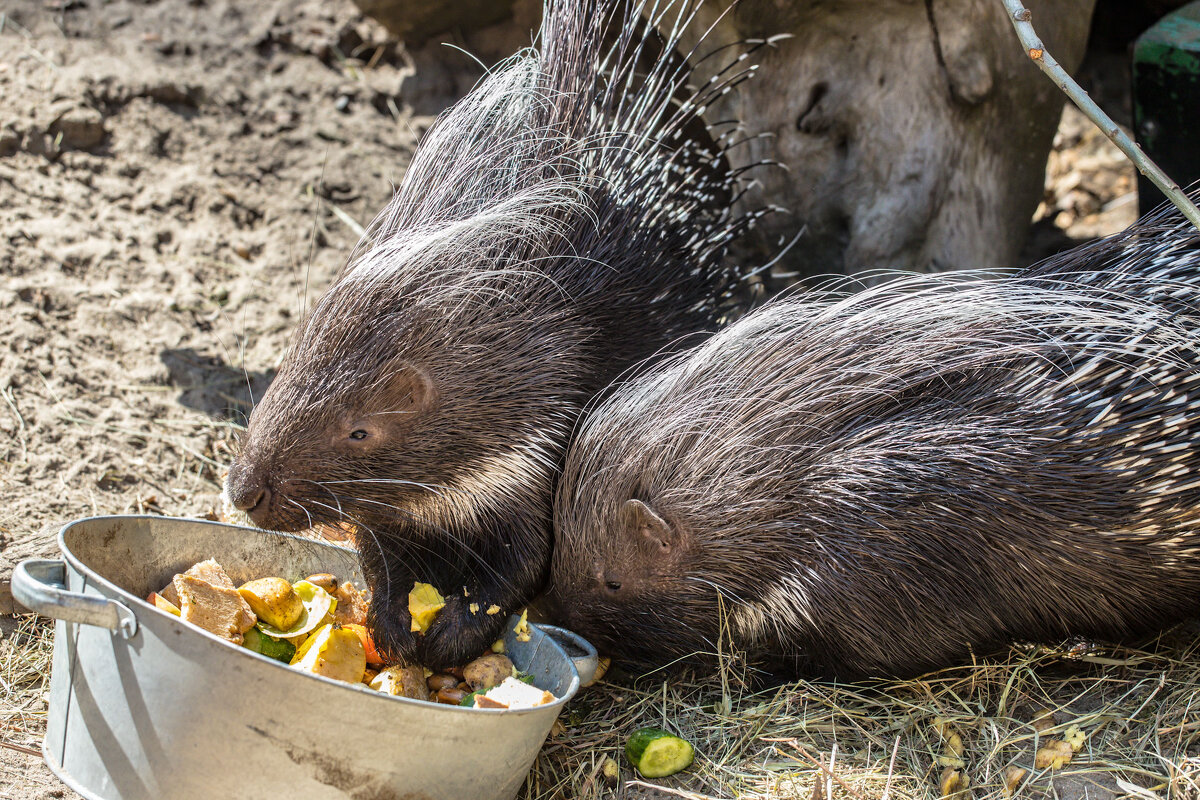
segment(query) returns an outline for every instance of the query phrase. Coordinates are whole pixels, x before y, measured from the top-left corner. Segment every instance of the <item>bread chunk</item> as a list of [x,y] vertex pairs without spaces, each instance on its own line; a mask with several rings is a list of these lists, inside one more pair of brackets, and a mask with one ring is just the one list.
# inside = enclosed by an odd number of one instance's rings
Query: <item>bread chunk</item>
[[256,623],[256,618],[246,602],[233,586],[219,586],[186,573],[173,578],[173,586],[180,599],[181,619],[237,644],[243,643],[243,634]]

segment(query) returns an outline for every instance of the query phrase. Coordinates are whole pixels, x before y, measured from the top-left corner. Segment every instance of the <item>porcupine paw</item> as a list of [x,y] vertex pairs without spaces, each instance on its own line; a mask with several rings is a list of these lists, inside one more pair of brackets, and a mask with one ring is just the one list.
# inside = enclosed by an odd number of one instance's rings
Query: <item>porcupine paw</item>
[[412,619],[407,606],[407,594],[391,602],[381,594],[376,594],[372,598],[369,608],[368,621],[377,647],[389,662],[398,661],[405,663],[414,663],[417,657],[418,643],[418,634],[411,631]]
[[462,665],[483,654],[500,635],[507,617],[503,612],[489,615],[485,612],[488,606],[478,603],[475,612],[471,612],[472,599],[454,595],[447,598],[446,603],[424,635],[418,637],[417,658],[420,663],[431,669],[443,669]]

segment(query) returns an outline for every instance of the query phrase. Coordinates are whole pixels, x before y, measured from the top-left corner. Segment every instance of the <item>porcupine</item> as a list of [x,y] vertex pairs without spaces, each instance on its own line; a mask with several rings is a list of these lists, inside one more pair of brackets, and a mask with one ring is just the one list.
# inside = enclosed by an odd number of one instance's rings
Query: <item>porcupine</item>
[[[741,184],[723,154],[734,142],[736,126],[706,128],[700,118],[705,102],[749,76],[752,44],[731,56],[725,72],[689,91],[687,62],[672,55],[692,11],[670,0],[640,4],[612,0],[547,0],[539,49],[522,52],[489,73],[469,94],[441,116],[421,142],[396,193],[334,282],[299,326],[277,375],[255,409],[226,483],[228,497],[260,526],[284,531],[340,521],[351,522],[371,595],[369,618],[381,650],[438,669],[472,658],[498,636],[506,614],[523,606],[545,583],[550,555],[552,483],[572,429],[584,404],[617,374],[690,333],[713,330],[740,278],[723,260],[727,244],[760,215],[731,211]],[[416,581],[431,583],[446,596],[446,605],[425,635],[412,634],[406,596]]]
[[1071,634],[1109,640],[1167,625],[1195,613],[1200,597],[1200,233],[1177,215],[1161,212],[1127,231],[1009,276],[963,280],[909,277],[859,294],[813,293],[765,305],[696,347],[627,382],[588,412],[568,455],[556,497],[550,604],[565,623],[614,656],[649,667],[738,649],[772,671],[835,676],[913,675],[1016,640],[1056,642]]

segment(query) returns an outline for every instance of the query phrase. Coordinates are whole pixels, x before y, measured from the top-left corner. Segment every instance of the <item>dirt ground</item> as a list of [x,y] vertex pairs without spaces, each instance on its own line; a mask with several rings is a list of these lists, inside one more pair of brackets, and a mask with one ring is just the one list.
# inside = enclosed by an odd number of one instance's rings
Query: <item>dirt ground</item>
[[[139,512],[202,517],[215,512],[221,472],[251,398],[265,388],[299,312],[328,282],[406,167],[415,143],[434,115],[473,83],[480,68],[458,50],[434,45],[409,53],[344,0],[261,3],[189,0],[11,0],[0,7],[0,554],[8,558],[54,551],[44,527],[89,514]],[[1135,217],[1132,171],[1078,114],[1065,115],[1031,256],[1070,240],[1121,229]],[[44,724],[44,627],[7,617],[0,629],[0,798],[73,797],[36,756]],[[521,20],[457,41],[489,62],[529,42],[528,25]]]

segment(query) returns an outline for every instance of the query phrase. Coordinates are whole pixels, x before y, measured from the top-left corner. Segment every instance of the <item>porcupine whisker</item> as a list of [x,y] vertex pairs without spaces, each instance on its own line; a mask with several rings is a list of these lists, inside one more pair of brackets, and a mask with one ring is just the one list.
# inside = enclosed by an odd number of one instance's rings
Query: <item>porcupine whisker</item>
[[308,527],[312,528],[314,524],[311,516],[306,507],[293,498],[285,498],[290,503],[300,509],[305,515],[308,521]]
[[[399,517],[418,524],[445,537],[455,546],[454,551],[461,556],[466,556],[485,570],[485,572],[503,584],[507,578],[479,556],[469,544],[459,540],[453,532],[405,509],[398,506],[371,499],[354,497],[353,501],[386,508],[394,512]],[[397,538],[432,555],[443,562],[446,566],[453,567],[456,563],[439,551],[413,538],[389,531],[384,531],[384,538]],[[352,519],[357,525],[361,523]]]
[[385,583],[385,594],[390,593],[391,584],[390,571],[386,558],[386,552],[383,548],[375,532],[371,527],[366,525],[361,521],[351,515],[347,514],[339,508],[335,509],[318,501],[312,500],[315,504],[326,508],[330,510],[336,510],[338,515],[354,523],[357,529],[365,530],[371,537],[380,553],[381,560],[383,564]]

